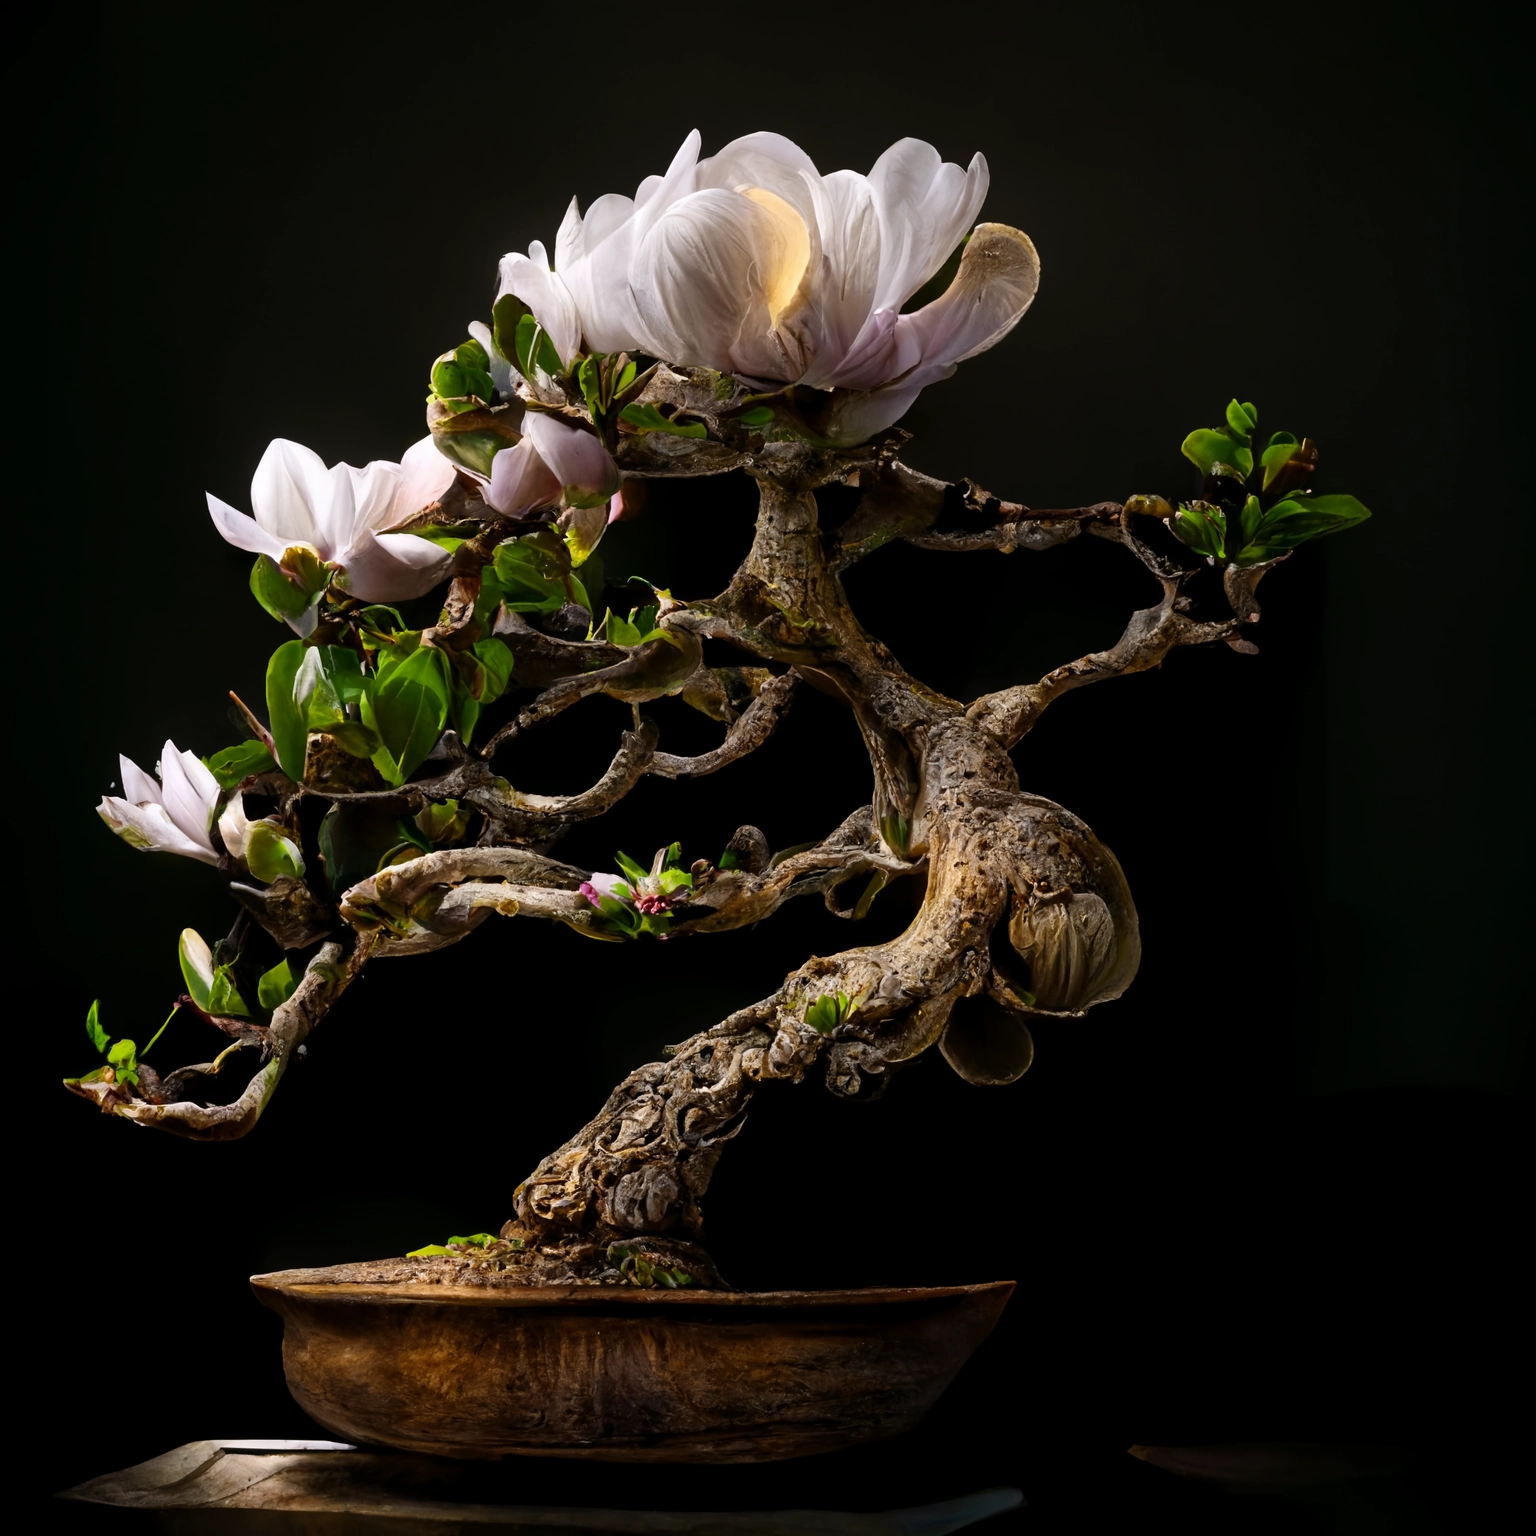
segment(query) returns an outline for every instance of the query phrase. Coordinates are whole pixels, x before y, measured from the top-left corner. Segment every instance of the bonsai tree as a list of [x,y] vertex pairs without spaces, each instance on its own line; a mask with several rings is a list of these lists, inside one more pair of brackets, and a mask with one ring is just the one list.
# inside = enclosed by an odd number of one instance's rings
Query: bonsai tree
[[[972,1084],[1009,1084],[1031,1065],[1031,1016],[1073,1016],[1123,993],[1139,966],[1136,908],[1116,858],[1071,811],[1020,788],[1009,750],[1068,691],[1159,666],[1179,647],[1221,644],[1252,654],[1259,580],[1298,546],[1369,515],[1353,497],[1315,491],[1316,446],[1282,431],[1260,440],[1255,406],[1233,400],[1220,424],[1185,439],[1194,492],[1039,510],[907,466],[899,420],[921,390],[1009,334],[1035,298],[1040,263],[1027,235],[977,218],[989,180],[979,154],[964,171],[910,138],[891,147],[868,174],[823,174],[788,139],[760,132],[702,161],[694,133],[661,176],[566,214],[554,247],[504,257],[492,316],[431,366],[426,436],[395,462],[329,467],[306,447],[278,440],[259,463],[247,513],[209,496],[217,532],[255,557],[250,592],[291,633],[270,657],[263,710],[235,699],[248,738],[202,759],[167,742],[155,778],[126,759],[100,816],[133,847],[202,859],[224,878],[239,913],[222,941],[182,933],[180,1009],[204,1019],[221,1047],[208,1061],[162,1072],[131,1039],[111,1039],[94,1004],[87,1029],[105,1064],[66,1085],[111,1115],[197,1140],[229,1139],[252,1131],[307,1037],[366,965],[461,943],[521,943],[501,917],[555,924],[563,941],[686,942],[767,919],[790,898],[814,895],[855,925],[893,881],[921,882],[921,907],[898,938],[805,962],[777,987],[630,1074],[586,1125],[518,1185],[506,1225],[355,1270],[354,1278],[723,1286],[701,1240],[700,1197],[758,1086],[821,1073],[835,1095],[875,1096],[899,1067],[934,1046]],[[1119,545],[1162,589],[1112,646],[975,700],[951,700],[915,679],[850,610],[843,573],[896,539],[939,553],[1047,551],[1086,535]],[[743,824],[716,858],[686,862],[677,842],[603,872],[555,856],[564,833],[611,808],[648,774],[685,784],[766,746],[802,684],[827,691],[853,712],[870,759],[871,797],[813,845],[774,851],[757,827]],[[597,553],[608,525],[632,510],[637,481],[748,474],[760,492],[755,538],[723,593],[606,585]],[[583,793],[552,796],[512,785],[496,768],[503,747],[599,693],[633,707],[608,770]],[[699,756],[669,754],[643,706],[674,695],[721,724],[720,745]],[[214,1102],[221,1068],[246,1049],[262,1063],[233,1102]],[[398,606],[445,587],[435,622],[412,628]]]

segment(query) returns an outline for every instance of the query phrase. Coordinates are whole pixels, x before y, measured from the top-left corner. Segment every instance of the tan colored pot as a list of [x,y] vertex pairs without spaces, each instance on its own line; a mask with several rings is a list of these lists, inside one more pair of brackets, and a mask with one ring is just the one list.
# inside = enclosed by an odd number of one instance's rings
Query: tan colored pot
[[902,1432],[922,1417],[995,1324],[1015,1284],[814,1292],[742,1293],[579,1287],[472,1288],[427,1284],[313,1283],[291,1270],[252,1278],[257,1297],[284,1318],[284,1370],[295,1399],[314,1420],[349,1440],[460,1458],[536,1455],[628,1461],[756,1462],[824,1452]]

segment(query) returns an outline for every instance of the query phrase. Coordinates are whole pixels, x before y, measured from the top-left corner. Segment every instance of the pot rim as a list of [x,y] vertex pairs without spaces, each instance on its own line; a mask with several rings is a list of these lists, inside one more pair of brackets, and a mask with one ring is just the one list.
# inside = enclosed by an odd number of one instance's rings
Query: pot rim
[[1002,1292],[1002,1301],[1017,1287],[1014,1280],[934,1287],[876,1287],[845,1289],[756,1292],[579,1285],[537,1286],[458,1285],[420,1281],[380,1282],[298,1280],[289,1276],[313,1275],[316,1271],[299,1269],[259,1274],[249,1278],[254,1290],[302,1300],[342,1300],[378,1305],[436,1303],[450,1306],[536,1309],[541,1308],[596,1308],[649,1306],[811,1310],[816,1308],[899,1304],[973,1297]]

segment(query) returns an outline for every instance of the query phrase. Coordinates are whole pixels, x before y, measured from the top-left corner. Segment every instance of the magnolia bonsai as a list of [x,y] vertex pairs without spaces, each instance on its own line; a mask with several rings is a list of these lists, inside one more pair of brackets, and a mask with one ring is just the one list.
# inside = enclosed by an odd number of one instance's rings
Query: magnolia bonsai
[[[270,658],[263,712],[236,699],[249,738],[203,759],[166,742],[155,778],[123,758],[120,789],[98,811],[132,847],[191,856],[216,868],[240,911],[225,940],[181,935],[182,1009],[205,1020],[223,1048],[208,1061],[161,1072],[130,1039],[111,1040],[93,1004],[87,1027],[106,1064],[66,1085],[113,1116],[205,1141],[252,1130],[308,1036],[365,966],[461,943],[521,942],[493,917],[541,920],[593,941],[690,940],[765,920],[790,898],[815,894],[853,923],[892,881],[920,882],[921,907],[898,938],[807,961],[779,986],[627,1076],[593,1118],[518,1185],[504,1227],[352,1270],[352,1278],[717,1287],[725,1284],[701,1243],[700,1197],[758,1086],[822,1071],[832,1093],[868,1097],[930,1046],[973,1084],[1010,1083],[1030,1066],[1032,1015],[1072,1016],[1123,993],[1139,965],[1136,909],[1116,858],[1076,816],[1020,786],[1009,753],[1053,701],[1075,688],[1159,666],[1176,647],[1222,643],[1251,654],[1258,581],[1297,546],[1368,516],[1356,499],[1314,491],[1315,446],[1281,431],[1259,445],[1255,407],[1233,400],[1221,425],[1186,438],[1197,494],[1039,510],[909,468],[897,422],[921,390],[1008,335],[1036,296],[1040,263],[1024,233],[977,219],[989,179],[979,154],[964,171],[915,139],[893,145],[869,172],[824,174],[787,138],[760,132],[702,160],[692,134],[663,175],[566,214],[554,246],[504,257],[492,316],[432,366],[426,436],[394,462],[329,467],[308,448],[278,440],[260,460],[247,513],[209,496],[215,529],[255,558],[251,592],[292,633]],[[935,551],[1047,551],[1086,534],[1118,544],[1162,589],[1113,646],[972,701],[949,699],[914,678],[850,610],[842,575],[895,539]],[[554,855],[565,832],[611,808],[647,774],[681,782],[718,772],[768,743],[802,682],[833,694],[854,714],[871,762],[871,798],[813,845],[775,853],[756,826],[741,826],[717,859],[684,863],[677,844],[611,872],[574,867]],[[646,587],[643,604],[613,610],[593,553],[640,480],[748,474],[761,497],[754,539],[725,591],[707,596]],[[634,719],[598,782],[572,796],[515,787],[496,770],[501,749],[597,693],[630,703]],[[720,745],[700,756],[669,754],[643,706],[676,695],[721,724]],[[225,1060],[250,1049],[262,1064],[231,1103],[212,1092]],[[436,622],[413,629],[397,606],[445,586]],[[834,523],[817,498],[832,485],[857,488]]]

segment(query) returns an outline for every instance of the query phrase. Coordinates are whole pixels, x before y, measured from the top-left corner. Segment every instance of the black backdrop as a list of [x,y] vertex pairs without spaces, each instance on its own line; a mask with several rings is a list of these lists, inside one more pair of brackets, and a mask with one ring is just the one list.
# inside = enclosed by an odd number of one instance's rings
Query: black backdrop
[[[513,1185],[632,1065],[773,986],[794,963],[859,938],[809,902],[752,931],[681,946],[609,947],[515,923],[437,956],[373,970],[327,1021],[253,1138],[210,1149],[130,1130],[48,1086],[90,1063],[79,1020],[100,994],[109,1030],[145,1036],[174,992],[176,931],[222,932],[228,912],[206,867],[128,853],[90,814],[124,751],[149,766],[165,735],[205,753],[227,742],[223,689],[254,695],[278,630],[245,595],[247,559],[213,537],[202,492],[240,504],[269,437],[293,436],[333,461],[393,457],[419,435],[427,362],[488,310],[496,257],[553,234],[569,196],[630,189],[698,125],[708,150],[759,126],[790,133],[826,167],[867,164],[904,133],[992,165],[986,216],[1026,227],[1044,256],[1042,296],[1015,336],[921,399],[909,459],[1041,506],[1187,487],[1177,442],[1236,393],[1323,446],[1324,480],[1376,509],[1365,529],[1304,552],[1267,582],[1258,658],[1205,652],[1060,704],[1017,752],[1023,783],[1071,806],[1119,853],[1141,906],[1146,959],[1130,995],[1081,1022],[1042,1027],[1035,1070],[1007,1091],[966,1088],[934,1053],[872,1107],[836,1103],[815,1084],[765,1091],[708,1197],[711,1243],[728,1275],[749,1288],[1018,1278],[1005,1323],[917,1435],[882,1448],[778,1468],[629,1474],[527,1463],[507,1485],[526,1500],[672,1505],[888,1507],[1013,1482],[1032,1500],[1017,1529],[1303,1529],[1285,1510],[1228,1503],[1125,1457],[1126,1444],[1274,1438],[1404,1440],[1450,1530],[1480,1530],[1512,1443],[1500,1385],[1516,1375],[1514,1169],[1522,1141],[1528,707],[1517,674],[1527,414],[1526,120],[1509,41],[1482,7],[1049,7],[653,8],[550,10],[81,6],[19,39],[8,67],[22,280],[12,291],[14,607],[11,685],[20,706],[11,815],[27,874],[11,887],[12,1099],[29,1117],[12,1162],[13,1388],[40,1487],[57,1487],[202,1436],[312,1433],[282,1387],[276,1324],[243,1285],[250,1272],[387,1253],[502,1221]],[[891,547],[852,579],[860,609],[920,676],[963,697],[1112,640],[1146,586],[1106,545],[1040,555],[939,557]],[[819,835],[868,793],[853,725],[813,695],[765,752],[688,790],[652,781],[562,851],[597,864],[680,837],[693,857],[755,820],[777,846]],[[750,492],[718,484],[658,493],[608,556],[687,595],[715,591],[746,545]],[[574,790],[606,759],[623,712],[601,701],[567,717],[508,767],[519,786]],[[713,727],[660,704],[667,745],[704,743]],[[161,1056],[197,1060],[192,1026],[175,1024]],[[903,921],[895,898],[867,924],[872,938]]]

